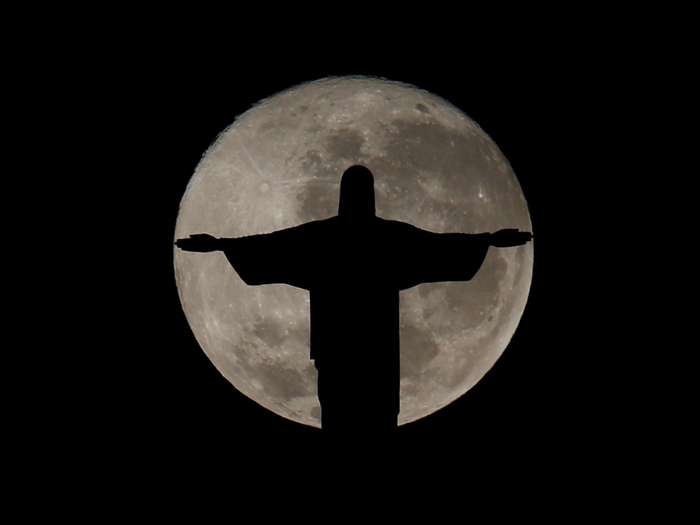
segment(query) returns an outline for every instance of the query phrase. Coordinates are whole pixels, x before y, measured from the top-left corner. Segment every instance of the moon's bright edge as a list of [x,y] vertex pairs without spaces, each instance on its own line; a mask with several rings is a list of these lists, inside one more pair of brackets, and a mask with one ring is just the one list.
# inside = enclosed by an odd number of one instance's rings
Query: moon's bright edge
[[[337,215],[340,176],[352,164],[366,165],[375,175],[377,215],[385,219],[400,220],[430,231],[475,233],[510,228],[532,231],[526,200],[509,163],[493,141],[465,113],[435,95],[403,83],[364,77],[327,78],[296,86],[258,103],[239,117],[213,143],[195,170],[181,203],[174,238],[205,232],[221,238],[265,233]],[[174,250],[175,281],[184,311],[196,339],[219,371],[241,392],[275,413],[303,424],[320,427],[320,407],[316,392],[317,373],[309,356],[309,293],[286,285],[246,286],[220,252],[201,254]],[[421,285],[400,293],[401,384],[399,425],[430,415],[462,395],[481,379],[507,347],[524,310],[532,278],[533,242],[517,248],[490,249],[484,264],[471,282]],[[280,253],[279,264],[295,254]],[[358,377],[357,388],[362,389],[362,377]]]

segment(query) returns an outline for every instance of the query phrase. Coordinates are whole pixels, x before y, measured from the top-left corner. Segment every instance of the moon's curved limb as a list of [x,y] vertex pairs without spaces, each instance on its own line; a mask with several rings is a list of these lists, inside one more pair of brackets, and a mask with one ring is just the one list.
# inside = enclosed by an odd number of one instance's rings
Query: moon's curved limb
[[[511,227],[532,232],[526,201],[510,165],[493,141],[465,114],[441,98],[409,85],[366,77],[327,78],[295,87],[264,100],[242,115],[212,145],[198,165],[181,202],[175,238],[205,232],[220,237],[235,237],[273,231],[337,214],[340,175],[352,164],[365,164],[375,175],[377,216],[404,221],[432,231],[473,233]],[[243,393],[277,414],[304,424],[320,427],[320,408],[316,393],[316,370],[309,358],[309,293],[284,285],[249,287],[243,283],[221,253],[197,254],[174,250],[175,278],[185,314],[200,345],[221,373]],[[401,425],[428,415],[467,392],[490,368],[508,345],[524,309],[532,276],[533,244],[515,248],[491,249],[481,269],[471,282],[426,284],[400,293],[401,337]],[[405,259],[410,263],[411,254],[408,246]]]

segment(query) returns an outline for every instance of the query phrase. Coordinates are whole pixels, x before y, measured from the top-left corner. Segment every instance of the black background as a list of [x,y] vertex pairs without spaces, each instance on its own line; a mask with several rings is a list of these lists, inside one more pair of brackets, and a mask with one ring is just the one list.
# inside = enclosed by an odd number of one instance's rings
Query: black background
[[[20,467],[9,476],[20,495],[54,493],[73,512],[102,497],[117,497],[100,511],[133,508],[135,486],[159,513],[188,501],[152,497],[159,482],[183,477],[210,492],[221,475],[269,496],[269,507],[306,472],[315,472],[345,453],[319,453],[321,431],[282,419],[237,392],[218,372],[198,346],[182,312],[173,275],[173,237],[180,199],[202,154],[221,131],[255,102],[297,83],[333,75],[371,75],[415,84],[448,100],[468,114],[493,138],[513,167],[529,204],[535,238],[534,275],[529,300],[513,340],[488,374],[463,397],[433,415],[398,429],[394,450],[409,471],[401,480],[404,509],[425,501],[434,509],[448,498],[426,499],[426,486],[444,490],[454,471],[458,489],[477,483],[500,498],[504,486],[536,496],[513,510],[549,507],[550,496],[581,495],[566,511],[602,510],[596,503],[622,501],[624,513],[660,500],[655,490],[673,476],[654,474],[655,465],[688,465],[673,407],[689,398],[660,382],[675,382],[688,342],[669,343],[669,333],[682,333],[683,320],[659,321],[659,309],[677,315],[676,302],[658,300],[657,288],[686,291],[687,244],[669,243],[663,231],[678,228],[676,194],[691,190],[692,169],[668,170],[668,163],[685,153],[678,143],[686,130],[673,121],[687,119],[687,37],[676,12],[599,9],[501,9],[488,17],[431,6],[390,11],[391,20],[380,20],[376,9],[346,4],[298,11],[308,19],[298,24],[271,6],[255,16],[240,11],[230,15],[205,6],[200,16],[194,6],[150,12],[112,6],[99,10],[58,8],[8,19],[14,34],[6,50],[7,117],[7,158],[20,164],[7,170],[5,237],[20,236],[26,243],[5,243],[4,255],[13,268],[5,277],[11,290],[19,288],[21,301],[8,304],[6,357],[23,361],[4,370],[11,386],[6,402],[7,458]],[[296,499],[293,511],[318,507],[310,484],[298,483],[309,499]],[[470,511],[475,504],[500,513],[505,506],[486,505],[463,492],[454,500]],[[633,506],[620,496],[622,484],[654,491],[636,493]],[[670,259],[676,270],[662,276],[653,255]],[[265,484],[251,482],[240,470],[252,463]],[[204,467],[206,476],[189,476],[191,465]],[[239,488],[220,499],[228,509]],[[646,164],[655,155],[663,159],[659,167]],[[683,406],[679,421],[691,421]],[[693,390],[691,378],[679,386]],[[639,506],[639,494],[651,495]]]
[[595,226],[590,216],[591,175],[592,123],[601,109],[594,93],[603,72],[591,70],[582,56],[563,63],[551,57],[506,56],[484,63],[409,58],[348,56],[319,62],[296,52],[286,57],[281,51],[273,57],[256,57],[247,63],[234,56],[159,56],[95,70],[96,121],[115,122],[115,135],[99,153],[110,173],[105,209],[99,200],[92,204],[110,235],[103,235],[89,255],[109,264],[99,269],[100,283],[87,294],[100,305],[93,324],[95,347],[90,396],[78,395],[81,418],[127,457],[170,465],[172,459],[227,463],[243,455],[287,457],[313,466],[322,431],[283,419],[238,392],[216,369],[197,344],[180,306],[173,270],[173,239],[179,204],[195,167],[211,142],[241,113],[260,100],[293,85],[331,75],[369,75],[410,83],[441,96],[468,114],[495,141],[513,167],[529,205],[535,238],[534,276],[528,302],[517,331],[501,358],[478,384],[458,400],[433,415],[397,429],[395,452],[418,462],[442,464],[525,460],[555,466],[561,457],[579,457],[603,438],[611,413],[600,406],[608,378],[595,359],[602,351],[590,331],[596,310],[591,308],[587,272],[595,272],[594,254],[579,249]]

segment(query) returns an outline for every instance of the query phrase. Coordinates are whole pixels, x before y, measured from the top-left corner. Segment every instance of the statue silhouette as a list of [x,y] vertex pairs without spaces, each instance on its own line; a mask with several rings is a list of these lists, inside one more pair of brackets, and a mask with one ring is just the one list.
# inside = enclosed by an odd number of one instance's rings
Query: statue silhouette
[[490,246],[502,248],[523,245],[532,238],[531,233],[511,229],[501,230],[493,234],[432,233],[402,222],[382,219],[375,215],[374,179],[370,170],[362,166],[352,166],[342,175],[338,215],[267,234],[221,239],[205,234],[198,234],[174,242],[180,249],[195,252],[222,251],[243,281],[249,285],[287,284],[310,291],[310,357],[318,371],[318,395],[322,410],[322,430],[349,434],[361,429],[385,433],[396,427],[399,410],[400,355],[399,350],[399,292],[422,283],[471,280],[480,267]]

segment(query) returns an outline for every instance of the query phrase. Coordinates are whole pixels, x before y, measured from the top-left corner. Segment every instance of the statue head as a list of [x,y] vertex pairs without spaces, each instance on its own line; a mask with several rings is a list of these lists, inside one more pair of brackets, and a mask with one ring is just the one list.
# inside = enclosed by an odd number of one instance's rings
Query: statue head
[[338,215],[343,217],[352,218],[366,218],[375,216],[375,207],[374,178],[370,170],[363,166],[355,165],[347,169],[344,173],[341,179],[339,203]]

